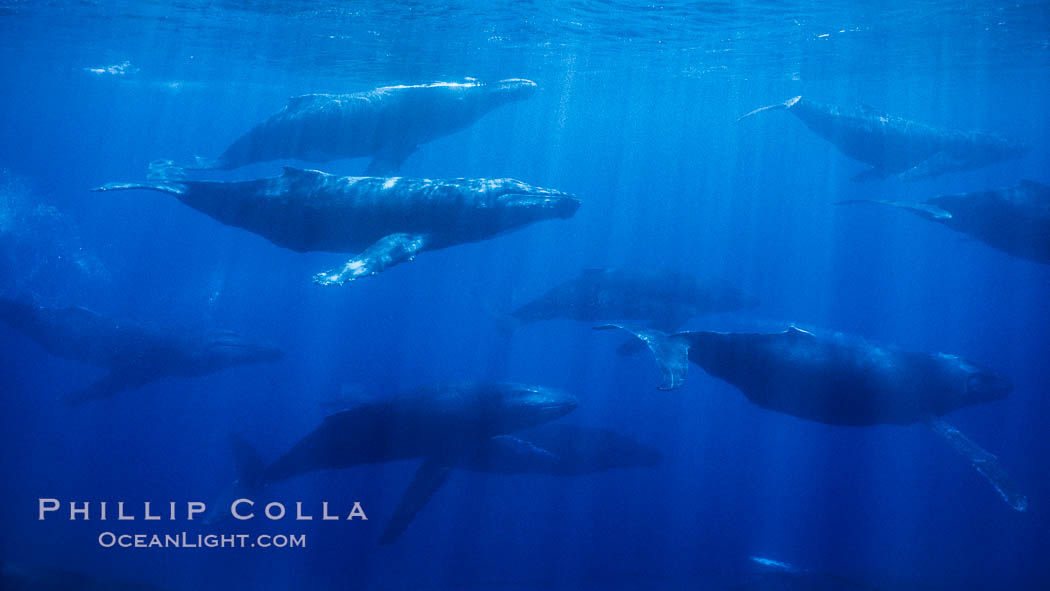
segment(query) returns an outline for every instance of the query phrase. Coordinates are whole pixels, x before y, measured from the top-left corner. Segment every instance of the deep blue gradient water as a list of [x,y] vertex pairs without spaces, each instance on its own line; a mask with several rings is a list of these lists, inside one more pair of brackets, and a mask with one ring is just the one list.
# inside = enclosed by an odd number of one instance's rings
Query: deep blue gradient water
[[[819,572],[854,573],[885,588],[1050,589],[1050,405],[1050,268],[1007,255],[902,211],[835,206],[847,198],[911,200],[1050,179],[1050,6],[1039,2],[803,2],[536,2],[354,3],[182,1],[40,2],[0,2],[0,229],[33,246],[3,271],[5,289],[18,278],[43,301],[180,327],[227,328],[278,344],[289,353],[280,363],[231,369],[200,378],[164,380],[89,406],[65,407],[57,397],[100,376],[100,369],[56,357],[0,324],[0,560],[154,583],[169,589],[725,588],[751,569],[748,556],[767,556]],[[426,254],[375,277],[338,288],[315,287],[309,277],[346,260],[344,254],[292,252],[207,217],[158,192],[89,193],[95,185],[143,179],[150,160],[211,156],[297,95],[466,78],[530,78],[540,87],[535,97],[493,111],[466,130],[422,146],[400,171],[408,177],[511,177],[577,194],[584,204],[572,220],[541,223],[506,236]],[[275,458],[331,411],[321,403],[339,396],[377,396],[438,381],[523,380],[562,388],[579,396],[580,408],[565,421],[617,430],[663,451],[662,465],[567,478],[455,473],[397,543],[380,547],[376,540],[414,472],[414,461],[311,474],[267,488],[267,499],[363,503],[368,522],[247,522],[221,531],[308,534],[307,549],[146,550],[101,548],[99,531],[206,532],[197,522],[115,523],[36,519],[37,499],[209,502],[235,475],[228,434],[239,433]],[[618,339],[571,320],[531,324],[508,338],[495,317],[587,267],[653,265],[722,277],[757,295],[763,304],[746,315],[691,319],[688,329],[780,329],[792,323],[841,331],[911,350],[953,352],[1009,375],[1016,389],[1006,400],[962,409],[945,418],[997,456],[1032,501],[1027,513],[1012,512],[970,466],[923,426],[832,427],[766,411],[694,366],[684,389],[659,393],[657,369],[648,355],[618,356]],[[830,104],[866,105],[938,126],[992,131],[1034,145],[1023,159],[921,182],[849,182],[863,168],[783,112],[734,122],[744,112],[800,94]],[[214,175],[224,180],[250,179],[281,172],[278,161]],[[361,174],[365,159],[309,165],[332,173]],[[13,212],[34,210],[41,230]]]

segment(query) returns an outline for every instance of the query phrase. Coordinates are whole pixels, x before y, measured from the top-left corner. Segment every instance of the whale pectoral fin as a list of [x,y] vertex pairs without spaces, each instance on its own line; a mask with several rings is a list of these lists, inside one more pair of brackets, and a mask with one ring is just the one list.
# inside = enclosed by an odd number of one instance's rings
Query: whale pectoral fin
[[903,181],[913,181],[934,178],[948,172],[960,170],[964,168],[964,163],[953,157],[944,151],[935,153],[935,154],[911,168],[899,174],[898,178]]
[[1028,498],[1018,490],[1017,486],[999,462],[997,457],[979,446],[954,427],[936,417],[930,417],[925,421],[929,427],[946,441],[958,453],[969,460],[974,468],[987,479],[1008,505],[1018,511],[1025,511],[1028,506]]
[[548,463],[553,464],[559,460],[557,455],[528,441],[509,435],[501,435],[490,438],[490,444],[504,451],[509,455],[521,458],[526,458],[537,462],[546,464]]
[[934,220],[944,220],[949,219],[953,216],[950,212],[930,203],[881,200],[861,200],[847,200],[836,203],[836,205],[871,204],[884,205],[909,210],[924,217],[927,217]]
[[452,463],[443,458],[426,458],[418,468],[402,499],[381,536],[380,543],[385,545],[393,542],[403,533],[415,516],[429,501],[432,496],[446,481],[452,470]]
[[417,150],[417,146],[413,145],[408,145],[387,149],[375,155],[372,160],[366,168],[364,174],[367,176],[388,176],[399,171],[402,165],[407,158]]
[[663,375],[663,380],[658,389],[663,390],[673,390],[679,388],[683,385],[688,366],[689,341],[681,335],[668,335],[657,330],[610,324],[595,327],[595,330],[619,329],[624,330],[632,334],[647,345],[652,352]]
[[884,179],[889,175],[884,171],[874,167],[872,167],[857,174],[851,177],[851,182],[865,182],[875,180],[880,180]]
[[357,256],[351,259],[339,269],[334,269],[314,275],[313,282],[320,285],[341,285],[365,276],[374,275],[400,263],[413,260],[417,254],[426,247],[426,235],[399,233],[385,236]]

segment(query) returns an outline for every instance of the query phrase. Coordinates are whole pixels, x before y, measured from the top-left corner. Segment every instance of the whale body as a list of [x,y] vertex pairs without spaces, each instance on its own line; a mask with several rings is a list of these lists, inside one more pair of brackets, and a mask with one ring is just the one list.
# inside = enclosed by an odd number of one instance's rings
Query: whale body
[[179,168],[170,169],[170,163],[154,163],[154,182],[110,184],[94,189],[100,191],[144,189],[173,194],[183,203],[227,225],[242,228],[268,239],[276,245],[298,251],[361,252],[340,268],[314,275],[315,284],[334,285],[376,274],[398,263],[413,260],[419,252],[487,239],[541,220],[573,217],[580,203],[571,195],[550,189],[538,188],[513,179],[459,179],[443,180],[372,177],[339,177],[318,171],[287,168],[280,177],[237,182],[192,181],[181,178]]
[[939,223],[955,231],[967,234],[992,247],[1019,258],[1043,264],[1050,264],[1050,186],[1026,180],[1014,187],[934,197],[921,202],[849,200],[842,204],[871,203],[887,205],[907,210],[927,220]]
[[667,331],[677,329],[687,320],[695,316],[735,311],[758,306],[757,299],[727,282],[660,269],[626,268],[597,268],[585,269],[576,277],[556,285],[540,296],[519,307],[509,314],[522,324],[557,318],[566,318],[584,322],[624,322],[637,323]]
[[381,543],[391,543],[402,533],[415,515],[442,485],[456,466],[495,438],[557,419],[575,409],[578,403],[573,396],[555,389],[508,382],[444,384],[404,392],[387,399],[368,403],[330,415],[317,427],[276,460],[267,465],[243,439],[235,439],[234,445],[240,476],[223,498],[236,498],[278,481],[319,470],[337,469],[366,464],[415,459],[422,460],[402,500],[381,538]]
[[1030,145],[1012,141],[991,133],[942,129],[881,112],[868,106],[846,108],[818,103],[797,96],[784,102],[759,108],[741,117],[737,121],[768,110],[787,110],[797,116],[810,130],[831,143],[846,156],[871,165],[870,169],[855,176],[854,181],[877,179],[893,176],[906,181],[934,178],[946,173],[977,169],[995,163],[1023,156],[1030,150]]
[[664,376],[660,389],[671,390],[683,387],[689,361],[701,367],[710,375],[733,385],[758,407],[826,424],[849,426],[925,423],[984,475],[1011,507],[1021,512],[1027,509],[1028,501],[998,463],[997,458],[937,417],[967,406],[1003,399],[1013,390],[1008,378],[955,355],[912,352],[874,344],[840,333],[818,334],[792,327],[783,332],[762,334],[706,332],[685,332],[669,335],[656,330],[605,324],[600,329],[617,328],[627,330],[649,345]]
[[37,343],[52,355],[106,368],[110,372],[89,386],[63,397],[65,402],[75,404],[111,397],[125,390],[137,388],[164,377],[197,377],[239,365],[278,361],[284,353],[276,347],[252,342],[231,331],[185,332],[167,331],[148,324],[104,316],[82,307],[49,308],[10,299],[0,299],[0,320]]
[[322,162],[338,159],[371,156],[373,160],[366,171],[369,176],[397,172],[403,162],[419,145],[464,129],[495,107],[527,98],[535,93],[536,83],[523,79],[506,79],[493,84],[486,84],[475,81],[390,86],[353,94],[310,94],[292,98],[284,108],[237,139],[214,161],[201,161],[196,169],[233,169],[252,163],[286,159]]

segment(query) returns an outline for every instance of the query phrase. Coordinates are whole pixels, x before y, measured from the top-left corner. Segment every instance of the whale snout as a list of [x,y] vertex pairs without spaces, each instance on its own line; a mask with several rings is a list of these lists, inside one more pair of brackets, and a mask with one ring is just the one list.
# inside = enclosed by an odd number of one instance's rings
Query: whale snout
[[966,395],[974,402],[985,402],[1004,399],[1013,391],[1013,384],[1007,377],[988,371],[980,371],[967,376]]
[[512,383],[506,383],[502,385],[506,394],[507,406],[518,417],[523,425],[533,425],[557,419],[570,413],[578,407],[578,401],[575,396],[559,389],[540,386]]
[[534,187],[512,179],[501,179],[498,183],[495,193],[501,205],[505,208],[537,212],[542,212],[541,217],[547,218],[551,217],[570,218],[576,213],[581,203],[574,195],[553,189]]

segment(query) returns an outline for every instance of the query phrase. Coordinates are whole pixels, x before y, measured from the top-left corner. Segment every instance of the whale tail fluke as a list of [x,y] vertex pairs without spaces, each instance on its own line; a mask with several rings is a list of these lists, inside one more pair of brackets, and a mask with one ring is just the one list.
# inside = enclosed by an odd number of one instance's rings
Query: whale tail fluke
[[217,170],[221,170],[227,168],[220,159],[207,158],[200,156],[195,156],[192,163],[181,167],[184,170],[200,171]]
[[170,160],[153,160],[148,167],[147,180],[152,181],[182,181],[186,180],[185,167],[176,164]]
[[933,431],[939,435],[958,453],[971,462],[972,466],[989,482],[1007,504],[1016,511],[1023,512],[1027,510],[1029,503],[1027,496],[1021,493],[1016,484],[999,462],[997,457],[975,443],[958,430],[942,420],[932,416],[927,418],[926,423]]
[[784,102],[758,108],[746,114],[741,116],[736,119],[737,122],[762,112],[773,110],[784,110],[789,109],[795,105],[802,97],[800,95],[792,98]]
[[230,434],[230,441],[237,473],[237,478],[221,492],[216,502],[208,503],[209,510],[204,519],[204,524],[213,524],[218,523],[231,516],[230,511],[231,505],[239,498],[249,498],[265,485],[263,481],[266,464],[262,457],[254,447],[244,438],[235,434]]
[[231,446],[234,457],[238,480],[252,487],[258,487],[261,483],[266,464],[263,458],[254,447],[244,438],[235,434],[230,434]]
[[684,383],[688,365],[688,354],[690,343],[685,334],[674,334],[670,335],[654,329],[642,328],[611,324],[594,327],[595,330],[621,329],[632,334],[645,344],[653,354],[658,365],[663,375],[663,380],[658,389],[667,391],[680,388]]
[[152,190],[177,195],[181,195],[186,192],[186,188],[182,181],[186,181],[185,167],[180,166],[169,160],[155,160],[149,164],[146,183],[110,183],[91,189],[95,192],[122,190]]

